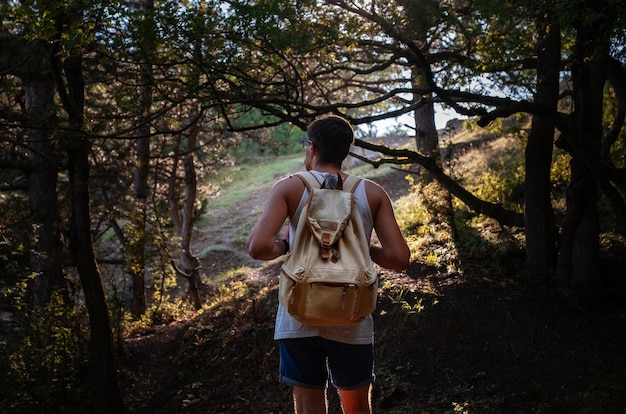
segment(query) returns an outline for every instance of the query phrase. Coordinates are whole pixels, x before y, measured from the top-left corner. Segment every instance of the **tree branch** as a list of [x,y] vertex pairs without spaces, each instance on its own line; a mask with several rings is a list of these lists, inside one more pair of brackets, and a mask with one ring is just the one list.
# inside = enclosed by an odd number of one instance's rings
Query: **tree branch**
[[441,167],[438,166],[434,158],[428,157],[415,151],[406,149],[393,149],[383,145],[375,144],[358,139],[356,139],[354,144],[360,147],[386,155],[390,156],[389,158],[381,157],[375,160],[371,160],[357,154],[351,153],[351,155],[372,165],[376,168],[383,164],[393,164],[404,165],[416,163],[422,166],[432,174],[441,184],[445,188],[452,194],[461,200],[471,209],[477,213],[493,218],[503,225],[507,225],[519,227],[524,227],[524,218],[523,214],[506,209],[500,204],[492,203],[478,198],[446,174]]

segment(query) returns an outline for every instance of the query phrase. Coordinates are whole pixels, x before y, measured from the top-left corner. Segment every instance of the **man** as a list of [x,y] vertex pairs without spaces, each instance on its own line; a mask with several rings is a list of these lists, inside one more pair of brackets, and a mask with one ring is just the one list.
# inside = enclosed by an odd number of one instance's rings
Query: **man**
[[[371,315],[356,325],[315,327],[302,324],[289,315],[283,306],[279,305],[274,338],[280,341],[280,380],[293,386],[294,405],[296,414],[327,413],[326,384],[329,372],[333,385],[337,388],[344,414],[371,413],[371,385],[374,379],[373,368],[373,321]],[[255,259],[270,260],[289,252],[289,240],[293,240],[295,229],[290,223],[289,234],[283,234],[283,224],[288,217],[291,224],[305,206],[309,191],[299,177],[291,176],[277,182],[269,194],[264,211],[259,220],[248,236],[247,245],[249,254]],[[370,245],[370,254],[373,261],[384,268],[401,271],[409,265],[410,252],[396,221],[390,199],[384,189],[372,181],[363,180],[355,192],[355,202],[362,216],[365,233],[369,237],[374,229],[381,245]],[[353,129],[345,119],[337,116],[330,116],[315,121],[308,127],[304,166],[322,180],[330,173],[338,173],[345,179],[348,175],[341,171],[342,163],[347,156],[354,139]]]

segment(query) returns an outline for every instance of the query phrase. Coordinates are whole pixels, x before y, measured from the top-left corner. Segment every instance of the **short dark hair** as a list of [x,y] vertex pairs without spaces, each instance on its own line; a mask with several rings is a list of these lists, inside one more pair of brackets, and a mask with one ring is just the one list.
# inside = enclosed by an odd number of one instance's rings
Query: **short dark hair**
[[320,161],[327,163],[340,163],[348,156],[350,148],[354,141],[354,130],[348,121],[340,116],[331,115],[326,117],[317,119],[310,124],[307,130],[307,134],[310,141],[312,141],[320,156]]

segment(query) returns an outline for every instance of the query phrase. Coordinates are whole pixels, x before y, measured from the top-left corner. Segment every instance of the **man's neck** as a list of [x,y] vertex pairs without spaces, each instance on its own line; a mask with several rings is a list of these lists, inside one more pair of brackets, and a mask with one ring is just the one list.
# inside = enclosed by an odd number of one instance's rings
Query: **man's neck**
[[341,166],[339,166],[331,164],[315,164],[312,169],[319,172],[332,173],[340,173],[344,175],[343,171],[341,171]]

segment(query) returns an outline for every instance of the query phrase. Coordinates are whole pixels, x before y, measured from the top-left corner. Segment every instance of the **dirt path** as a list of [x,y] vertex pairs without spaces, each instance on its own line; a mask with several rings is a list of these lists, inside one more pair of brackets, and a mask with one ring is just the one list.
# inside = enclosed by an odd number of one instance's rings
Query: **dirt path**
[[194,232],[194,251],[198,252],[203,268],[204,277],[209,280],[227,270],[244,266],[259,266],[261,262],[253,259],[245,251],[243,243],[238,235],[244,227],[260,214],[268,192],[268,188],[262,188],[251,192],[249,197],[245,202],[241,202],[229,209],[219,208],[209,209],[203,220],[208,223]]

